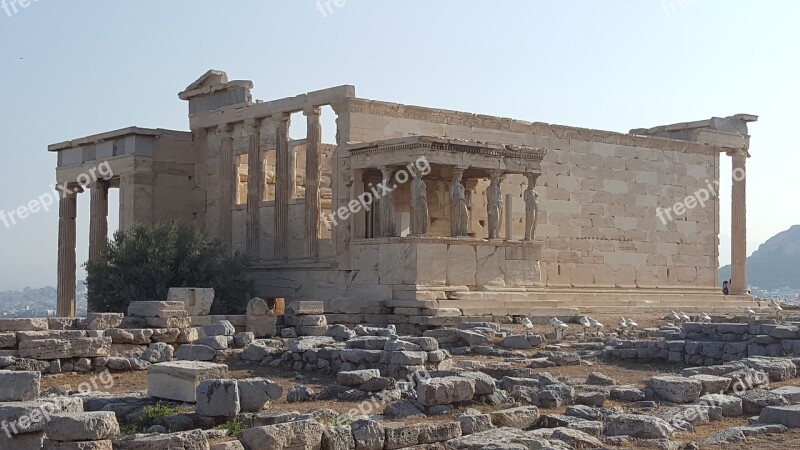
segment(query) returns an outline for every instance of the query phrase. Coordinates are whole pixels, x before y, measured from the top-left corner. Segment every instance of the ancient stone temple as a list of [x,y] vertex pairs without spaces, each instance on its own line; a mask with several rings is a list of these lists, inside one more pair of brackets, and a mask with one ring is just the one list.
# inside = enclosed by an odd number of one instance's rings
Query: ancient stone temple
[[[719,187],[721,158],[731,156],[734,170],[743,173],[749,148],[747,124],[757,117],[745,115],[636,130],[627,134],[539,123],[358,98],[353,86],[341,86],[271,101],[252,101],[250,81],[230,81],[224,72],[210,71],[178,95],[189,105],[190,132],[131,127],[49,146],[58,155],[57,182],[75,187],[81,174],[104,162],[113,169],[113,178],[96,182],[62,198],[59,223],[59,315],[74,313],[76,200],[84,188],[91,192],[91,258],[97,258],[107,241],[108,189],[120,189],[120,225],[123,230],[138,222],[173,220],[192,224],[248,256],[258,296],[323,301],[327,313],[426,317],[495,314],[542,315],[597,312],[692,310],[723,311],[750,305],[745,272],[745,177],[733,177],[733,292],[724,298],[718,286],[719,203],[716,189],[708,196],[699,191]],[[335,142],[323,141],[323,110],[335,115]],[[291,120],[304,122],[305,138],[290,139]]]

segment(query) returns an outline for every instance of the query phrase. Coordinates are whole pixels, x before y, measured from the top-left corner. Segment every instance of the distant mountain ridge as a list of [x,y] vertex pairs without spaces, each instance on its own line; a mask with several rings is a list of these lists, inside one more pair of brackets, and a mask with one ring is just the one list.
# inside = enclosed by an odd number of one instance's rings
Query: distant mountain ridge
[[[762,244],[747,260],[747,272],[748,284],[763,289],[778,289],[786,287],[790,289],[800,289],[800,225],[794,225],[788,230],[779,233]],[[729,265],[720,268],[720,280],[730,279],[731,267]]]

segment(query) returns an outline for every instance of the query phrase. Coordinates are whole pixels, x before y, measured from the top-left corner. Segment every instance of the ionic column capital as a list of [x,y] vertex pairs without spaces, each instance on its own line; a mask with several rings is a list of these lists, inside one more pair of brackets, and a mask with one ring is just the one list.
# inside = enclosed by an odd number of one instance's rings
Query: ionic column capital
[[308,117],[311,116],[320,116],[321,114],[321,108],[317,106],[306,108],[303,110],[303,114]]
[[260,131],[261,126],[263,118],[252,118],[244,121],[244,126],[246,130],[252,133],[256,133]]
[[232,125],[229,123],[225,123],[223,124],[219,124],[216,128],[216,133],[221,134],[229,134],[232,130]]

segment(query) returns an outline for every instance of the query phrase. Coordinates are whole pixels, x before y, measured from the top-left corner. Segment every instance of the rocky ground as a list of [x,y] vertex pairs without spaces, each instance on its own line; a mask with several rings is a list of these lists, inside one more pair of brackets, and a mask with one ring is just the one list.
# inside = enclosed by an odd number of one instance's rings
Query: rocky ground
[[[179,436],[178,441],[157,441],[143,435],[114,440],[114,448],[139,448],[129,443],[138,439],[149,448],[271,449],[276,448],[388,449],[393,448],[444,449],[689,448],[785,448],[800,441],[800,431],[779,425],[758,423],[757,417],[765,407],[781,407],[795,402],[800,386],[793,358],[767,358],[746,366],[721,367],[717,372],[739,373],[697,381],[684,372],[685,365],[671,363],[609,360],[602,355],[619,317],[597,316],[597,320],[608,324],[601,337],[572,323],[556,337],[551,324],[535,324],[531,329],[518,324],[467,324],[464,329],[434,332],[436,352],[443,351],[448,357],[433,365],[412,359],[422,353],[413,338],[391,336],[391,330],[362,330],[316,348],[292,353],[289,348],[318,338],[254,341],[244,350],[219,353],[214,362],[225,362],[229,368],[223,379],[242,380],[263,379],[280,392],[255,413],[240,411],[245,396],[212,394],[223,383],[206,390],[207,399],[196,404],[144,397],[157,405],[170,405],[165,414],[143,427],[132,422],[142,413],[135,408],[103,407],[115,412],[123,433],[158,432],[162,436]],[[385,364],[350,359],[348,355],[324,370],[314,370],[316,354],[333,347],[357,356],[357,350],[378,342]],[[151,389],[146,371],[113,373],[113,384],[105,390],[118,402],[135,392]],[[92,374],[61,373],[42,377],[41,392],[69,391],[92,379]],[[619,337],[653,339],[640,330],[664,325],[665,319],[635,316],[636,328]],[[402,370],[418,364],[430,379],[405,383]],[[709,405],[693,406],[703,394],[718,392],[725,394]],[[194,435],[179,433],[203,427],[208,447]],[[733,393],[728,376],[746,387]],[[799,387],[777,395],[771,391],[786,387]],[[369,382],[380,386],[374,389],[364,388]],[[387,368],[395,377],[386,377]],[[306,436],[287,438],[285,434]]]

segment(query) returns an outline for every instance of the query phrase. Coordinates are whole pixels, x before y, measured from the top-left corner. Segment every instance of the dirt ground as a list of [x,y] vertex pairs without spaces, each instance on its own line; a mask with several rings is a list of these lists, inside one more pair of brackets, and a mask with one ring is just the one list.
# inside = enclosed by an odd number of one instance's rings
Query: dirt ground
[[[554,367],[538,370],[558,377],[562,376],[584,378],[591,372],[601,372],[615,379],[621,384],[643,387],[652,376],[668,373],[679,373],[683,366],[672,364],[649,364],[595,361],[588,365]],[[229,377],[233,378],[264,377],[280,384],[286,391],[296,384],[305,384],[318,392],[326,385],[335,383],[334,377],[249,364],[234,363],[230,365]],[[750,450],[763,449],[767,450],[797,448],[800,441],[800,429],[783,434],[753,437],[745,443],[725,446],[726,450],[746,449]],[[336,400],[289,404],[284,396],[280,401],[274,402],[267,407],[269,411],[280,412],[296,411],[301,413],[316,409],[330,409],[345,416],[364,402],[347,402]],[[113,387],[104,390],[102,383],[97,382],[101,390],[117,394],[147,390],[147,372],[113,373]],[[694,433],[680,433],[675,439],[684,442],[699,442],[719,431],[732,427],[746,425],[747,417],[726,419],[697,427]],[[43,376],[42,389],[58,386],[67,389],[76,389],[83,382],[91,383],[96,374],[61,374]],[[460,408],[444,415],[430,418],[400,420],[405,423],[454,420],[464,409]],[[642,327],[653,327],[663,323],[663,319],[648,317],[632,317]],[[502,361],[504,358],[473,355],[455,357],[454,360]],[[599,315],[593,317],[606,325],[606,330],[618,320],[619,316]],[[566,336],[579,340],[582,333],[582,326],[571,324]],[[789,385],[800,386],[800,379],[796,378],[783,382],[770,384],[769,389]],[[506,407],[475,404],[470,407],[486,412]],[[566,407],[554,409],[540,409],[542,414],[564,413]],[[548,325],[536,325],[533,332],[547,332],[551,330]],[[522,325],[503,325],[504,328],[524,333]],[[605,403],[607,407],[624,406],[610,399]],[[372,413],[379,414],[385,405],[378,405]],[[527,351],[527,355],[532,356],[537,351]]]

